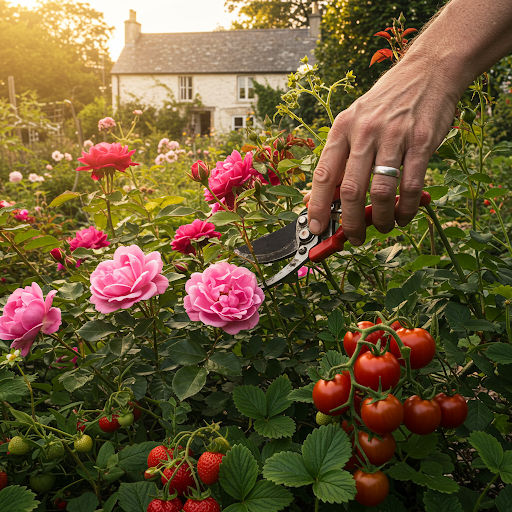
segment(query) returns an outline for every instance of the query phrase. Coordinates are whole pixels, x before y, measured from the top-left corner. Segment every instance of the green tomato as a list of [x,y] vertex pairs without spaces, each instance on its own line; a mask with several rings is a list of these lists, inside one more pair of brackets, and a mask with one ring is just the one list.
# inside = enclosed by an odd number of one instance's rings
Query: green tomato
[[55,475],[48,473],[44,474],[41,474],[30,477],[29,482],[31,487],[35,492],[40,493],[45,493],[51,490],[55,483],[56,479]]
[[120,426],[124,426],[125,427],[130,425],[133,424],[134,420],[134,414],[131,412],[125,414],[118,417],[117,420]]

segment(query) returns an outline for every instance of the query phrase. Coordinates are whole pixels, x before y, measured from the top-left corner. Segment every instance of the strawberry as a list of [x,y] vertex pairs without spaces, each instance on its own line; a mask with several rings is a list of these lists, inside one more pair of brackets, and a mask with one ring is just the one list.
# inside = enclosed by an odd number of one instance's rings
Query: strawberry
[[30,450],[30,445],[24,442],[23,438],[19,436],[15,436],[10,440],[8,447],[9,453],[15,455],[23,455],[27,454]]
[[140,404],[136,401],[132,402],[128,402],[128,405],[133,408],[132,409],[131,413],[132,412],[134,416],[134,420],[135,422],[139,420],[142,414],[142,412],[141,410],[134,407],[134,404],[138,405]]
[[62,442],[58,441],[51,444],[50,445],[47,451],[47,458],[51,460],[52,459],[57,459],[63,457],[65,452]]
[[183,506],[179,498],[174,498],[174,499],[166,501],[158,499],[155,499],[150,502],[147,508],[147,512],[178,512],[182,510]]
[[202,500],[198,500],[190,498],[188,499],[183,507],[183,512],[220,512],[220,507],[218,503],[212,496]]
[[54,506],[59,510],[66,510],[66,509],[68,502],[65,501],[60,498],[57,498],[54,502]]
[[8,476],[6,472],[4,471],[0,471],[0,490],[4,489],[8,484]]
[[114,432],[120,428],[120,425],[117,419],[119,415],[113,414],[112,417],[112,421],[109,421],[107,417],[105,416],[99,419],[99,426],[103,431],[107,433],[111,433]]
[[195,489],[195,483],[189,465],[185,462],[177,469],[174,467],[166,468],[161,479],[162,484],[167,484],[170,480],[169,487],[169,493],[176,491],[179,496],[183,496],[189,487]]
[[91,450],[93,446],[93,442],[92,438],[88,435],[82,435],[76,439],[74,443],[74,447],[77,452],[84,453],[91,451]]
[[203,483],[207,485],[212,485],[218,481],[219,477],[219,473],[220,465],[225,454],[220,453],[208,452],[204,452],[199,458],[197,464],[197,468],[198,474]]
[[329,415],[327,415],[319,411],[318,411],[316,415],[316,423],[321,426],[326,425],[332,422],[333,417]]
[[172,458],[172,454],[164,445],[160,445],[151,450],[148,456],[147,462],[148,468],[154,467],[158,467],[163,461],[167,461]]

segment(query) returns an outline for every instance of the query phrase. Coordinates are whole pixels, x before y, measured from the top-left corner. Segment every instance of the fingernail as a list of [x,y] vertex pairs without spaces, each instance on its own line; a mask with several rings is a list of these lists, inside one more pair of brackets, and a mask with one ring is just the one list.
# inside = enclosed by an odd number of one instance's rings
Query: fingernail
[[405,227],[408,223],[408,221],[404,219],[400,219],[396,221],[399,226],[401,227]]
[[355,246],[359,246],[363,244],[362,243],[359,239],[355,238],[349,238],[349,242],[353,245]]
[[312,233],[313,232],[315,234],[320,234],[321,232],[321,227],[320,223],[316,219],[312,219],[309,223],[309,227]]

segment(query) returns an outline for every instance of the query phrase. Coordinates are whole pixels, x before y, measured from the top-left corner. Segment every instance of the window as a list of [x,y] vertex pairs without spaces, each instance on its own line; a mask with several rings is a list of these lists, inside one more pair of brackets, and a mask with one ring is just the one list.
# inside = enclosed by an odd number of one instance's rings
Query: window
[[254,126],[254,116],[252,115],[238,115],[236,116],[232,116],[232,130],[238,131],[239,130],[245,128],[249,126]]
[[192,81],[192,76],[186,76],[184,77],[179,77],[180,100],[193,100]]
[[253,77],[238,77],[238,100],[249,100],[254,98]]

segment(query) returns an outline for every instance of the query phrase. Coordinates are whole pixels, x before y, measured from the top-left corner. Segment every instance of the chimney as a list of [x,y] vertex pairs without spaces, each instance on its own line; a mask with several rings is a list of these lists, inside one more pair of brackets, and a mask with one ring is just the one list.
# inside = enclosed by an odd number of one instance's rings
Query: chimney
[[318,2],[314,1],[312,4],[312,8],[311,13],[309,16],[309,32],[310,38],[317,40],[320,38],[320,27],[322,16],[319,11]]
[[136,11],[130,9],[129,14],[129,20],[125,20],[125,45],[133,45],[137,40],[141,32],[141,24],[136,21]]

